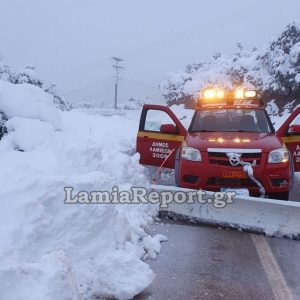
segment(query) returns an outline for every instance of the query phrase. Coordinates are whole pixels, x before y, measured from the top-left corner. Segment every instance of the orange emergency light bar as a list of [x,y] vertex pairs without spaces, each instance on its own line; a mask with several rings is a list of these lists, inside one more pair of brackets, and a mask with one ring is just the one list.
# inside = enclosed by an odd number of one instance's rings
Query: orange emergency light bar
[[204,95],[204,99],[223,99],[225,95],[225,92],[223,90],[209,89],[205,89],[203,95]]
[[257,91],[255,90],[251,90],[237,89],[235,92],[235,99],[253,99],[257,98]]
[[258,106],[262,105],[262,101],[258,100],[258,95],[256,90],[246,90],[243,88],[239,88],[233,91],[231,91],[220,89],[213,88],[209,88],[202,91],[200,99],[200,105],[229,105],[227,104],[236,105],[254,105]]

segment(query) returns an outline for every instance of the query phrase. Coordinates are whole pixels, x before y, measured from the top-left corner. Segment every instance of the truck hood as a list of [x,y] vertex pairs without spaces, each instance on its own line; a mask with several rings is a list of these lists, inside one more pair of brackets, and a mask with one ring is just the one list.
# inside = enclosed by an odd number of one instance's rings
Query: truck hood
[[186,141],[188,146],[195,148],[201,151],[207,151],[207,148],[223,148],[246,149],[260,149],[264,152],[269,152],[276,149],[281,148],[283,144],[281,140],[273,133],[265,133],[225,132],[205,132],[195,133],[189,132]]

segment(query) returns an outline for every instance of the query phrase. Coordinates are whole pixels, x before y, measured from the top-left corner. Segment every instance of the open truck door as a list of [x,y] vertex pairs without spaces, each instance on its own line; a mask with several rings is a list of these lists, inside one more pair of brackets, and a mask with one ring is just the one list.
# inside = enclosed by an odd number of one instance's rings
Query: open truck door
[[171,168],[175,168],[175,161],[176,149],[180,146],[186,135],[186,130],[184,127],[172,111],[167,107],[159,105],[144,105],[141,115],[136,147],[137,151],[140,155],[140,163],[153,166],[160,166],[164,163],[163,167]]
[[300,107],[297,107],[291,114],[279,129],[278,128],[277,134],[284,142],[286,146],[290,152],[294,163],[294,171],[296,172],[300,172]]

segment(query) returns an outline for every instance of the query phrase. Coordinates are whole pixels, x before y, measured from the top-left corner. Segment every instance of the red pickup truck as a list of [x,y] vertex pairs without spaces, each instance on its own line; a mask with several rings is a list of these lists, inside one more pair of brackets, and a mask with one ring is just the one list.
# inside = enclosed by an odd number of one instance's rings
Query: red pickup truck
[[171,168],[175,169],[176,184],[181,187],[217,191],[227,188],[247,188],[251,196],[258,196],[261,192],[259,187],[249,176],[245,170],[244,165],[251,165],[253,176],[261,185],[269,198],[276,199],[288,200],[289,192],[293,185],[294,172],[300,171],[300,107],[296,108],[279,129],[275,131],[271,121],[261,101],[256,101],[256,92],[248,93],[249,99],[245,96],[247,92],[240,92],[235,97],[226,93],[210,90],[205,94],[208,101],[202,101],[195,111],[187,131],[183,125],[169,107],[158,105],[144,105],[141,115],[136,147],[139,154],[141,164]]

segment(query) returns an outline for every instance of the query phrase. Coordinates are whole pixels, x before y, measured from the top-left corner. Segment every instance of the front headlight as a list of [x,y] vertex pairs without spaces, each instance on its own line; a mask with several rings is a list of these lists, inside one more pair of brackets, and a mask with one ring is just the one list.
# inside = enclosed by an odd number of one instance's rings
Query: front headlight
[[274,150],[269,153],[268,163],[281,163],[288,162],[289,160],[289,154],[288,150],[284,147],[282,148],[281,148]]
[[200,161],[202,160],[200,151],[194,148],[190,147],[183,147],[181,151],[181,157],[186,160],[196,161]]

